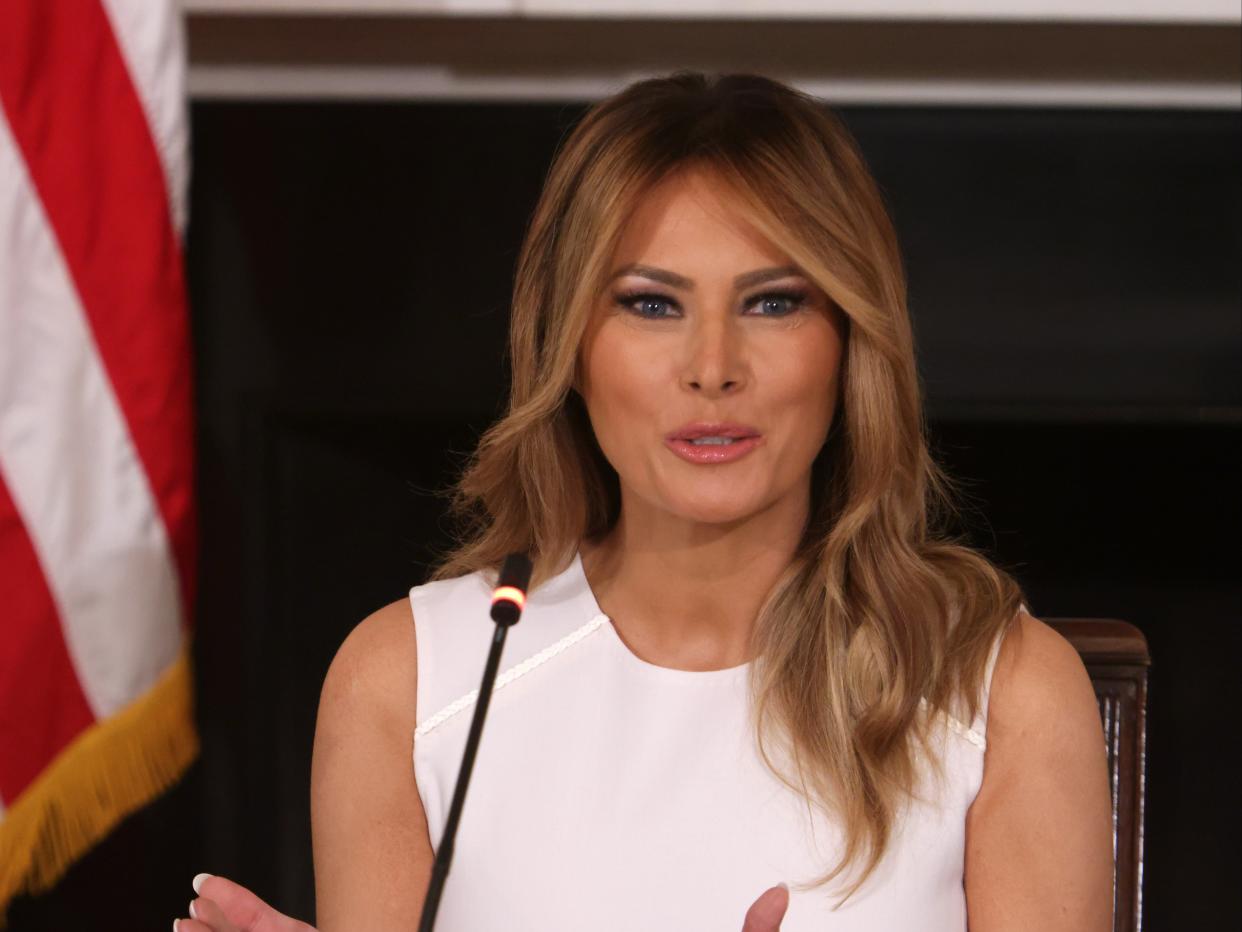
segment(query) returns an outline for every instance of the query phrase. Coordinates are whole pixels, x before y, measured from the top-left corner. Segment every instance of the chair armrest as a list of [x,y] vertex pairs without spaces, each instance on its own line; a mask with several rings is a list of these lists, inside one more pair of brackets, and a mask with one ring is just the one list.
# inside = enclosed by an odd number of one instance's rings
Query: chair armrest
[[1133,625],[1121,620],[1100,618],[1049,618],[1044,621],[1069,641],[1079,653],[1091,679],[1098,700],[1107,750],[1112,807],[1114,852],[1114,932],[1138,932],[1141,928],[1145,793],[1147,682],[1151,659],[1145,636]]
[[1146,638],[1138,628],[1125,621],[1101,618],[1050,618],[1045,622],[1069,641],[1078,651],[1086,665],[1101,664],[1116,664],[1149,666],[1151,661]]

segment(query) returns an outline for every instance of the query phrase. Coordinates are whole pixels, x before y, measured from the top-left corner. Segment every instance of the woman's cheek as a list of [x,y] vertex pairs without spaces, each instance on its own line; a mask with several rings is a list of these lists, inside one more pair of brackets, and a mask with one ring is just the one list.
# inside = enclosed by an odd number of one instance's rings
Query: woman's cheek
[[791,441],[803,441],[817,450],[828,430],[835,404],[839,363],[839,353],[834,345],[800,344],[786,347],[783,362],[775,361],[769,368],[768,383],[772,390],[767,400],[771,410],[785,412]]
[[610,405],[596,401],[589,409],[591,424],[597,443],[608,462],[619,472],[623,472],[625,467],[619,458],[623,455],[624,445],[619,441],[624,434],[617,417],[610,409]]
[[651,416],[646,410],[641,398],[636,396],[631,385],[601,380],[596,387],[596,394],[590,409],[592,426],[598,443],[605,457],[617,472],[623,475],[632,472],[637,458],[641,456],[641,447],[645,438],[655,433]]

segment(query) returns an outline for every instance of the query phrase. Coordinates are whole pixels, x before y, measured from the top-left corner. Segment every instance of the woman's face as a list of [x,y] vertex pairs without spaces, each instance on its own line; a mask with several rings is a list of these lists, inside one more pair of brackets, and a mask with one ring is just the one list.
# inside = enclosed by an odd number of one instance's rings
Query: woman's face
[[736,522],[781,504],[805,508],[812,462],[825,441],[836,403],[845,330],[843,315],[786,257],[758,234],[731,205],[727,189],[708,173],[689,170],[671,176],[645,195],[627,225],[613,262],[611,277],[597,303],[583,345],[581,390],[599,446],[620,477],[624,509],[650,508],[696,523]]

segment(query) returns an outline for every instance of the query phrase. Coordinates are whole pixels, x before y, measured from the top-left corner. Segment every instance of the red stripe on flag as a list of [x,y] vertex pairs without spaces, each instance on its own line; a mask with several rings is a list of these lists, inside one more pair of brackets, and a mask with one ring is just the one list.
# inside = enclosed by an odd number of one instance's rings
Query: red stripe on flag
[[4,481],[0,475],[0,603],[3,608],[3,636],[0,640],[0,735],[4,735],[4,747],[0,757],[0,797],[10,804],[56,754],[94,720],[64,641],[59,616],[37,556]]
[[84,307],[94,337],[165,523],[180,577],[185,619],[191,619],[196,585],[197,538],[194,477],[191,365],[181,246],[172,226],[165,177],[143,108],[100,0],[0,0],[0,99]]

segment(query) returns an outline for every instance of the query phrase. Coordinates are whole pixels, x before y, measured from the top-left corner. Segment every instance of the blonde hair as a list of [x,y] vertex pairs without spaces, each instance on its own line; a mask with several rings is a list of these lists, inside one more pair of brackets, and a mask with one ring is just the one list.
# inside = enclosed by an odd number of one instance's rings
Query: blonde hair
[[930,456],[900,252],[883,199],[853,139],[840,120],[809,96],[760,75],[678,73],[633,84],[590,109],[559,147],[525,236],[516,271],[510,334],[511,391],[507,413],[484,433],[453,492],[453,512],[462,523],[458,543],[432,574],[439,579],[497,567],[507,553],[520,549],[533,555],[535,585],[567,568],[583,539],[605,535],[619,516],[618,477],[598,448],[575,386],[582,338],[624,224],[643,192],[679,168],[706,167],[727,184],[760,232],[788,255],[846,315],[847,325],[838,414],[812,469],[811,512],[795,558],[768,596],[757,618],[751,680],[758,744],[769,767],[805,800],[836,817],[844,844],[842,859],[812,883],[826,884],[854,865],[862,869],[843,897],[852,896],[882,859],[903,802],[918,795],[919,754],[931,758],[932,719],[919,706],[972,721],[990,648],[1016,615],[1024,594],[1010,575],[942,529],[955,514],[953,483]]

